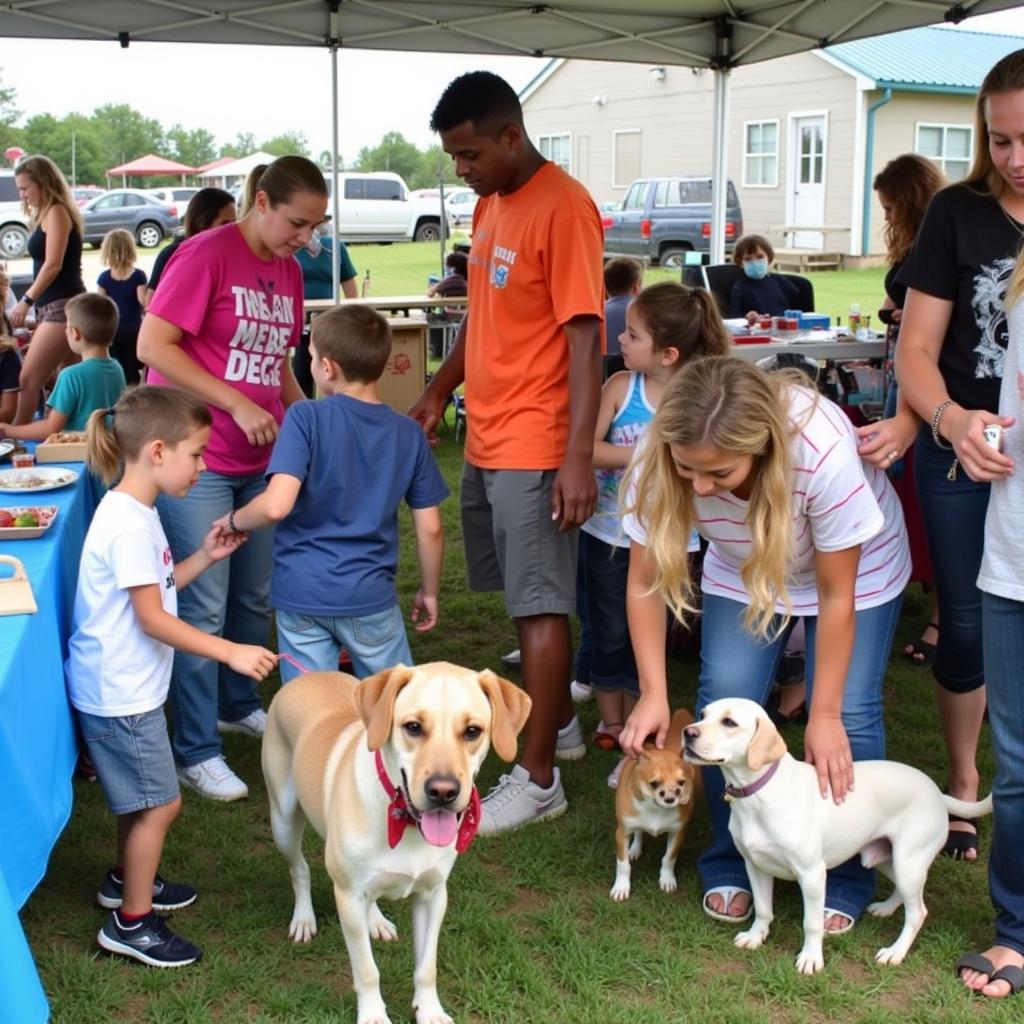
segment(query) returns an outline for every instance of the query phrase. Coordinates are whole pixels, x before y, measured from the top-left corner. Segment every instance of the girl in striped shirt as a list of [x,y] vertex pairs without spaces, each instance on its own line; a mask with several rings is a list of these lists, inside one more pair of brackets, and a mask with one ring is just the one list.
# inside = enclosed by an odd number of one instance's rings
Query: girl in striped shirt
[[[666,605],[681,620],[697,612],[683,539],[693,527],[707,542],[702,578],[702,632],[697,714],[712,700],[742,696],[766,703],[795,618],[806,619],[809,719],[804,738],[805,757],[817,770],[823,797],[842,802],[853,781],[852,761],[885,757],[882,682],[910,568],[906,530],[898,500],[883,470],[860,461],[856,430],[838,407],[786,374],[769,375],[742,359],[726,357],[699,360],[682,368],[667,387],[635,470],[635,489],[623,524],[631,542],[627,609],[642,695],[621,736],[622,749],[636,756],[650,733],[662,747],[669,722],[664,647]],[[714,836],[698,864],[708,916],[734,923],[748,918],[752,908],[744,864],[728,832],[729,809],[720,798],[724,783],[718,769],[704,769]],[[826,888],[826,927],[832,932],[849,931],[874,892],[874,876],[855,859],[829,873]]]

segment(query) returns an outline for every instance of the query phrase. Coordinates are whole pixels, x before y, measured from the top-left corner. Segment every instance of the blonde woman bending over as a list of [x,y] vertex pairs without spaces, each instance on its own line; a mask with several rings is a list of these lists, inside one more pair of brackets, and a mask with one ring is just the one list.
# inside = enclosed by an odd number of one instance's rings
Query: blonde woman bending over
[[45,156],[28,156],[15,166],[15,180],[24,209],[34,228],[28,242],[28,251],[33,260],[33,280],[9,316],[14,328],[23,326],[30,308],[35,305],[37,326],[24,359],[20,380],[20,394],[14,425],[26,424],[32,419],[38,406],[40,390],[58,367],[67,361],[75,361],[65,337],[66,321],[64,306],[68,299],[85,291],[82,275],[82,220],[67,183],[57,166]]
[[[668,385],[637,462],[624,527],[631,540],[627,606],[629,627],[639,672],[641,697],[621,736],[622,749],[636,757],[650,733],[662,747],[669,723],[665,659],[666,606],[682,621],[696,613],[697,600],[688,570],[686,539],[694,528],[708,543],[701,582],[703,614],[697,714],[712,700],[739,696],[766,703],[789,633],[799,616],[806,620],[808,721],[804,741],[807,760],[816,767],[823,798],[842,802],[853,781],[852,761],[885,757],[881,684],[910,568],[906,532],[899,503],[883,471],[860,461],[856,431],[839,407],[784,374],[768,375],[743,359],[704,358],[681,368]],[[744,863],[729,834],[721,771],[703,769],[713,827],[713,842],[698,861],[707,915],[734,923],[750,917],[751,895]],[[826,927],[833,932],[849,931],[872,895],[875,878],[855,858],[829,873],[826,886]]]

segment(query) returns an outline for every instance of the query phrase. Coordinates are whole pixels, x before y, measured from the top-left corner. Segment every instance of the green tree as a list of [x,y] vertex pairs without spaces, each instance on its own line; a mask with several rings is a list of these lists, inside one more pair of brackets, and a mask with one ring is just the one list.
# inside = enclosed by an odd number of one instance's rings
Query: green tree
[[22,144],[21,132],[15,127],[15,123],[21,115],[21,111],[15,106],[16,98],[16,90],[12,87],[5,87],[0,82],[0,159],[4,150],[13,145]]
[[233,142],[225,144],[221,146],[219,156],[223,157],[226,156],[237,158],[243,157],[255,152],[258,149],[254,133],[245,133],[239,132]]
[[179,123],[175,123],[166,133],[166,139],[174,159],[189,166],[198,167],[216,160],[217,153],[215,139],[211,132],[201,128],[188,130]]
[[462,184],[456,178],[452,161],[439,144],[434,144],[421,154],[417,169],[414,175],[406,179],[411,189],[424,188],[438,188],[439,181],[443,179],[446,187],[455,187]]
[[373,147],[362,147],[354,164],[355,169],[363,171],[390,171],[398,174],[408,182],[416,177],[422,157],[420,150],[412,143],[404,139],[401,133],[393,131],[385,134],[379,143]]
[[275,156],[282,156],[295,154],[309,157],[309,143],[304,133],[296,131],[290,131],[278,135],[260,144],[259,149]]
[[[330,150],[322,150],[316,161],[323,171],[330,172],[333,168]],[[339,172],[345,170],[345,163],[343,155],[339,153],[336,157]]]
[[167,155],[163,127],[156,119],[148,118],[127,104],[104,104],[93,113],[92,118],[98,127],[103,141],[104,157],[109,168],[131,161],[149,153]]
[[102,133],[93,119],[77,113],[70,114],[59,120],[49,113],[32,116],[26,123],[21,133],[23,146],[28,152],[45,154],[53,160],[71,183],[103,183],[106,169],[113,165],[107,161]]

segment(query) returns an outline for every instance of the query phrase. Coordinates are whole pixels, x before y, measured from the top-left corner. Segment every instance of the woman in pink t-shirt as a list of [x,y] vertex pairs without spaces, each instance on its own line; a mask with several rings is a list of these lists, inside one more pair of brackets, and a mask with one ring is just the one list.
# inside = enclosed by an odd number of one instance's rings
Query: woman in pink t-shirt
[[[304,398],[292,373],[288,350],[296,345],[303,326],[303,280],[295,252],[309,242],[314,227],[324,219],[328,193],[323,175],[310,160],[286,155],[251,175],[244,218],[186,239],[168,266],[146,314],[138,341],[139,358],[150,367],[149,383],[175,385],[206,401],[213,417],[210,444],[203,456],[208,469],[185,499],[163,498],[157,505],[174,553],[191,551],[212,522],[243,506],[265,488],[264,474],[286,406]],[[175,659],[171,690],[174,719],[174,749],[181,781],[202,794],[222,801],[244,798],[248,789],[223,760],[218,731],[261,736],[266,716],[252,681],[202,658],[179,653]],[[241,643],[265,644],[269,625],[269,587],[272,563],[272,531],[260,531],[236,552],[181,593],[179,617],[202,629]]]
[[[636,466],[634,499],[622,525],[631,540],[627,612],[642,694],[619,739],[624,750],[636,757],[649,733],[663,746],[669,721],[664,642],[666,605],[682,620],[696,609],[685,541],[693,528],[707,541],[702,574],[701,666],[696,713],[718,698],[743,697],[766,703],[790,632],[798,618],[804,618],[807,639],[809,719],[804,738],[805,758],[815,766],[823,795],[841,802],[853,781],[853,761],[885,757],[882,681],[910,568],[906,531],[899,502],[883,470],[860,461],[856,430],[836,405],[781,374],[769,375],[740,358],[701,359],[681,368],[667,387]],[[736,924],[750,915],[750,886],[742,859],[730,837],[721,771],[704,769],[714,840],[698,861],[706,914]],[[826,927],[833,932],[850,929],[873,894],[874,876],[855,859],[829,872],[826,884]]]

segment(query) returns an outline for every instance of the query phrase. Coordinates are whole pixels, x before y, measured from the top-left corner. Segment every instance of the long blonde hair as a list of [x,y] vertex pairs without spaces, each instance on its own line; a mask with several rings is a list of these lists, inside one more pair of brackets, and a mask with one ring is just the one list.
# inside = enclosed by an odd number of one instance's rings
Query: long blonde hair
[[134,239],[131,233],[125,229],[113,229],[104,236],[101,246],[101,262],[112,269],[116,273],[127,275],[134,269],[137,261],[137,251]]
[[42,155],[32,155],[20,159],[14,169],[15,176],[26,175],[36,184],[40,191],[40,200],[38,209],[31,209],[27,203],[23,203],[23,211],[30,219],[33,225],[38,225],[53,206],[62,206],[68,214],[73,228],[80,236],[83,232],[83,222],[81,214],[73,198],[69,185],[57,165],[47,157]]
[[994,164],[991,156],[986,104],[991,95],[1024,91],[1024,49],[1018,49],[1000,59],[987,73],[976,96],[975,115],[974,148],[972,165],[963,183],[974,187],[985,186],[990,194],[997,198],[1001,197],[1007,186]]
[[1020,298],[1024,290],[1024,249],[1020,249],[1018,253],[1015,266],[1009,281],[1004,301],[1004,310],[1008,314],[1011,308]]
[[[793,378],[783,373],[770,375],[749,362],[735,357],[703,358],[683,366],[670,381],[637,456],[635,497],[624,511],[634,513],[645,526],[647,554],[653,569],[653,591],[661,595],[680,622],[697,612],[686,544],[694,523],[692,483],[678,475],[669,446],[708,445],[729,454],[753,456],[753,479],[746,522],[751,534],[750,554],[739,571],[750,600],[743,622],[756,636],[767,637],[785,628],[791,615],[787,584],[794,553],[790,441],[796,429],[789,419],[790,389],[795,386]],[[779,601],[787,608],[780,624],[772,630]]]

